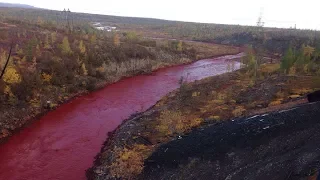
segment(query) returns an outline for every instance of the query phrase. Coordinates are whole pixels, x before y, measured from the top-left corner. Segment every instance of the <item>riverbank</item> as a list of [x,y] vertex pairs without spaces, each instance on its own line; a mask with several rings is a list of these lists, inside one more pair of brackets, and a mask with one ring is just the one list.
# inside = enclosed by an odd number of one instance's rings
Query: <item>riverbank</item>
[[[8,141],[0,146],[0,179],[53,179],[64,180],[66,176],[71,180],[85,179],[85,170],[92,166],[95,156],[108,136],[107,134],[115,129],[126,119],[131,115],[138,112],[143,112],[156,103],[161,97],[178,88],[181,77],[186,77],[191,81],[221,74],[226,72],[228,64],[228,59],[236,58],[240,58],[243,54],[232,56],[226,56],[213,59],[207,59],[194,62],[194,63],[182,66],[176,66],[158,70],[149,75],[140,75],[124,79],[101,89],[75,99],[67,103],[62,105],[54,111],[50,111],[40,119],[18,133],[14,134]],[[234,68],[237,69],[241,66],[237,61]]]
[[[85,85],[80,85],[76,87],[68,87],[56,88],[45,81],[42,86],[47,86],[47,90],[44,90],[37,95],[38,97],[28,103],[14,103],[18,105],[3,103],[0,112],[0,143],[4,143],[8,138],[22,129],[28,126],[50,111],[54,110],[63,104],[72,100],[73,99],[83,95],[102,88],[109,84],[117,82],[125,78],[143,74],[147,74],[160,69],[171,66],[187,64],[199,59],[202,58],[220,56],[228,54],[236,54],[240,52],[240,48],[201,43],[195,42],[189,42],[183,45],[186,48],[193,49],[197,57],[193,60],[189,58],[168,55],[169,57],[178,59],[171,59],[152,63],[152,67],[148,68],[144,66],[134,65],[138,68],[133,69],[133,71],[128,73],[117,73],[117,75],[113,77],[103,78],[90,77],[86,78],[82,77],[80,78],[85,81]],[[168,43],[167,41],[163,40],[158,42],[158,46]],[[86,79],[90,80],[88,83]],[[51,101],[48,103],[45,101]]]
[[249,116],[254,114],[265,113],[281,109],[293,107],[306,102],[306,94],[319,88],[319,77],[315,76],[305,76],[301,77],[284,75],[278,72],[279,68],[279,64],[263,64],[259,69],[259,78],[255,79],[250,78],[246,73],[241,70],[213,77],[187,84],[182,84],[179,90],[176,90],[160,100],[157,104],[147,111],[129,119],[118,128],[106,142],[96,158],[95,165],[87,171],[87,179],[94,179],[136,178],[144,169],[144,162],[155,151],[161,146],[169,142],[180,138],[185,134],[189,133],[192,129],[210,126],[226,120],[244,116]]

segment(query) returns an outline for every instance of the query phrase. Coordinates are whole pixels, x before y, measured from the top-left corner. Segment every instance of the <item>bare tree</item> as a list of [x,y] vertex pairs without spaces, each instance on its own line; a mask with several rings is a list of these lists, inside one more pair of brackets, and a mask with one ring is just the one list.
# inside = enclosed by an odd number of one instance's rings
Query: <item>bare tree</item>
[[5,71],[7,67],[11,56],[12,48],[13,47],[12,44],[11,45],[8,57],[4,67],[0,76],[0,81],[5,73]]

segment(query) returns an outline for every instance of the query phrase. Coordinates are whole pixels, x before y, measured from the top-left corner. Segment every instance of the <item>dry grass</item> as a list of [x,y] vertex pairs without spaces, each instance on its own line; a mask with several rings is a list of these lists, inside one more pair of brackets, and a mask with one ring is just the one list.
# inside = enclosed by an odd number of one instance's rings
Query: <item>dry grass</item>
[[193,92],[192,95],[192,97],[195,97],[200,96],[200,92]]
[[215,56],[223,54],[227,54],[238,53],[240,49],[236,48],[231,48],[228,46],[219,45],[215,45],[207,43],[195,42],[187,42],[186,44],[191,48],[196,48],[198,53],[196,59],[201,59]]
[[184,122],[185,117],[183,117],[181,112],[171,111],[166,110],[162,112],[161,113],[161,114],[158,120],[157,119],[158,124],[156,127],[157,131],[162,134],[166,136],[169,136],[173,134],[174,133],[181,133],[185,130],[184,127]]
[[[315,77],[310,77],[302,79],[298,79],[291,77],[286,78],[278,75],[279,64],[265,64],[260,68],[263,72],[268,73],[270,77],[258,79],[254,81],[248,76],[244,74],[232,73],[232,76],[226,75],[206,79],[199,82],[190,84],[186,86],[184,91],[175,93],[165,97],[158,103],[156,107],[163,107],[170,103],[173,110],[167,110],[160,112],[160,116],[156,116],[157,123],[155,128],[159,130],[159,135],[149,134],[155,141],[166,141],[166,136],[170,136],[187,132],[193,128],[201,125],[204,119],[209,117],[209,119],[216,121],[224,120],[248,115],[252,112],[265,107],[276,107],[284,103],[298,99],[315,90],[312,86],[312,79]],[[241,102],[237,100],[242,92],[252,92],[256,94],[247,93],[246,97],[242,97],[247,101]],[[181,92],[187,97],[183,103],[178,102],[177,98],[181,96]],[[276,91],[271,89],[277,89],[276,86],[281,86],[280,90]],[[264,96],[267,94],[268,99],[264,98]],[[264,91],[261,86],[267,88]],[[175,111],[175,109],[179,109],[179,111]]]
[[272,106],[276,106],[282,104],[283,99],[277,99],[277,100],[270,102],[268,106],[271,107]]
[[201,118],[193,118],[193,116],[186,117],[179,111],[173,111],[165,110],[161,112],[160,116],[157,120],[157,124],[156,128],[158,132],[160,137],[165,136],[171,136],[175,134],[181,134],[188,131],[189,130],[200,125],[203,121]]
[[265,74],[272,73],[273,73],[279,70],[280,68],[280,64],[262,64],[259,69],[260,72],[263,73],[267,73]]
[[235,117],[239,117],[243,115],[246,110],[243,106],[237,106],[235,110],[232,111],[232,113],[234,116]]
[[[300,79],[295,77],[279,76],[277,71],[278,65],[268,64],[263,66],[264,72],[271,73],[267,75],[269,76],[253,81],[248,75],[237,72],[209,78],[189,84],[186,84],[183,91],[176,91],[161,99],[155,107],[151,110],[153,113],[147,114],[137,122],[142,127],[138,131],[140,135],[147,139],[155,146],[154,148],[146,147],[144,153],[133,145],[129,148],[126,148],[122,150],[118,150],[120,153],[112,165],[113,173],[116,177],[127,178],[135,177],[143,168],[143,162],[153,151],[157,147],[170,141],[177,136],[188,132],[194,128],[202,125],[205,120],[213,123],[242,116],[252,115],[256,113],[260,113],[278,110],[284,108],[292,107],[298,104],[305,103],[306,101],[299,100],[308,93],[315,90],[314,77],[308,77]],[[122,168],[127,166],[132,163],[133,168]],[[131,158],[129,160],[128,155],[129,153]],[[180,100],[183,96],[183,101]]]
[[215,121],[219,121],[221,119],[220,116],[211,116],[208,118],[215,120]]
[[140,174],[143,169],[143,165],[144,159],[149,156],[148,155],[150,151],[150,147],[143,145],[135,145],[131,148],[125,148],[123,149],[119,148],[115,148],[114,150],[116,158],[109,168],[110,169],[110,173],[112,177],[119,178],[131,179],[135,176],[139,174]]
[[293,94],[298,95],[302,95],[310,93],[314,91],[314,90],[310,88],[306,88],[300,87],[302,88],[297,88],[291,89],[290,93]]

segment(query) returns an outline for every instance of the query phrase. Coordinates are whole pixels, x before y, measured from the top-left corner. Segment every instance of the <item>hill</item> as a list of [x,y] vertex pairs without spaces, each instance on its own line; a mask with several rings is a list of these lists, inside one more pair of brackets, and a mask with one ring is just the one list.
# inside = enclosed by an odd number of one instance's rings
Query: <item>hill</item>
[[[256,49],[263,50],[265,53],[283,55],[290,45],[295,48],[300,48],[303,44],[313,46],[311,47],[320,48],[319,31],[295,29],[267,28],[251,26],[199,23],[172,21],[148,18],[125,17],[106,15],[80,13],[70,12],[56,11],[52,10],[36,9],[6,8],[0,8],[1,16],[0,21],[5,21],[9,20],[18,21],[15,23],[26,22],[33,24],[40,24],[48,28],[53,28],[65,30],[67,25],[69,29],[75,29],[87,32],[92,30],[92,24],[99,23],[103,26],[109,26],[116,27],[122,32],[134,32],[138,35],[146,37],[174,39],[200,41],[220,44],[240,46],[252,45]],[[65,19],[67,12],[69,19]]]
[[0,2],[0,7],[4,7],[17,8],[32,8],[32,9],[36,8],[36,7],[24,4],[19,4],[13,3],[15,4],[11,3],[6,3]]

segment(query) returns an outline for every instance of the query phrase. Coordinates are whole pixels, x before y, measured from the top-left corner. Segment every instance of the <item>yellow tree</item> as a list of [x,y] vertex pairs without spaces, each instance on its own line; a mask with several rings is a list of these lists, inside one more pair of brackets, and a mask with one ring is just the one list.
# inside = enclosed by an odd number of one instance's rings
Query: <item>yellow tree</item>
[[35,72],[36,71],[37,63],[37,58],[35,57],[33,57],[31,61],[31,64],[28,68],[29,71],[31,72]]
[[88,75],[88,72],[84,63],[83,62],[81,66],[82,74],[86,76]]
[[52,78],[52,75],[46,73],[42,73],[42,78],[43,82],[50,83]]
[[81,40],[79,44],[79,49],[81,54],[84,54],[86,52],[86,48],[83,42],[83,40]]
[[37,20],[37,24],[40,25],[42,25],[44,22],[43,18],[39,16],[38,16]]
[[95,44],[97,40],[97,38],[95,34],[92,35],[90,40],[92,44]]
[[120,46],[120,38],[118,34],[115,34],[113,38],[113,44],[116,46]]
[[3,77],[4,82],[6,82],[8,84],[13,84],[20,83],[21,81],[21,76],[17,70],[12,66],[11,66],[7,68]]
[[309,46],[303,46],[303,52],[305,56],[309,56],[309,57],[314,53],[315,49],[315,48],[312,47],[308,45]]
[[5,95],[6,95],[8,99],[7,99],[10,104],[15,104],[15,102],[17,102],[16,96],[14,95],[9,85],[5,85],[3,91]]
[[127,32],[126,34],[126,38],[130,41],[134,41],[138,39],[138,37],[136,33],[134,32]]
[[25,63],[27,60],[26,56],[24,56],[21,60],[21,62]]
[[97,68],[97,72],[98,71],[102,74],[106,72],[107,66],[105,62],[103,62],[103,64],[99,67]]
[[18,55],[23,55],[23,49],[19,47],[18,43],[15,47],[15,50]]
[[78,66],[80,66],[82,62],[80,59],[79,55],[76,60]]
[[26,37],[27,35],[27,31],[25,30],[24,29],[22,33],[23,37]]
[[182,41],[179,41],[177,45],[177,51],[181,51],[180,52],[183,50],[183,46]]
[[242,57],[242,62],[247,69],[248,74],[249,73],[253,73],[254,78],[255,77],[257,76],[257,72],[258,64],[257,59],[254,53],[254,51],[252,47],[253,46],[249,46],[246,50],[246,55],[243,59]]
[[19,50],[20,49],[18,44],[16,44],[15,48],[15,52],[18,52]]
[[57,36],[56,38],[57,35],[56,32],[52,32],[51,35],[51,42],[53,45],[56,41]]
[[49,40],[49,38],[48,34],[46,34],[44,48],[46,49],[50,49],[51,48]]
[[72,54],[72,52],[69,41],[67,36],[66,35],[63,39],[62,44],[60,46],[63,54]]
[[5,51],[2,49],[1,50],[2,52],[0,56],[0,70],[1,70],[5,63],[7,58],[6,56],[7,56]]
[[[4,67],[8,57],[8,55],[7,51],[6,51],[2,49],[1,48],[2,53],[0,55],[0,73]],[[12,57],[11,57],[8,63],[8,66],[12,66],[13,64]]]
[[39,45],[37,45],[36,48],[36,56],[41,56],[41,50]]

